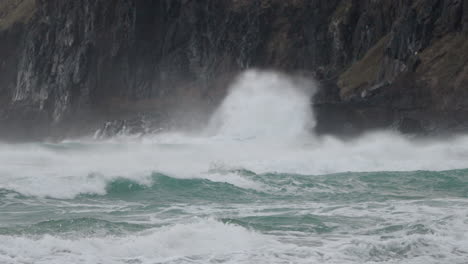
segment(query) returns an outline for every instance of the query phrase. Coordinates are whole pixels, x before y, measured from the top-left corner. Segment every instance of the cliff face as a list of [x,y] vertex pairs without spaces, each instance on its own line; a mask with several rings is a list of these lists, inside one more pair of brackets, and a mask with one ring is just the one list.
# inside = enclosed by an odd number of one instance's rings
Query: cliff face
[[[1,136],[7,136],[14,130],[13,136],[40,137],[56,133],[78,133],[94,128],[106,120],[119,119],[150,119],[156,123],[173,119],[194,109],[208,114],[224,95],[225,84],[239,71],[252,67],[270,68],[312,75],[322,83],[322,90],[315,100],[319,131],[351,133],[370,128],[396,126],[405,131],[453,130],[466,127],[464,115],[468,111],[467,82],[468,41],[468,1],[456,0],[313,0],[256,0],[197,1],[191,0],[84,0],[74,1],[52,0],[7,0],[0,7],[0,111]],[[194,123],[200,120],[191,118]]]
[[411,131],[464,130],[467,124],[466,116],[468,103],[466,95],[468,90],[467,83],[468,77],[465,66],[468,59],[468,50],[466,45],[468,24],[468,1],[452,1],[420,0],[418,1],[379,1],[392,3],[386,6],[381,5],[386,11],[381,13],[381,17],[393,17],[386,21],[392,21],[391,26],[388,30],[381,31],[372,26],[366,27],[371,36],[379,35],[378,40],[361,56],[356,57],[357,61],[353,62],[338,78],[337,84],[339,88],[341,102],[354,102],[366,108],[374,108],[384,112],[388,115],[388,123],[396,123],[404,131]]

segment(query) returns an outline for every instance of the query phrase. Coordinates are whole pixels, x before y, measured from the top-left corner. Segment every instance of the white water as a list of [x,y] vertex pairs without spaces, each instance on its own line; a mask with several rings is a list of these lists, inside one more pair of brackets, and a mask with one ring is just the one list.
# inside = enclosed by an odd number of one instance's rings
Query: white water
[[272,72],[248,71],[239,77],[205,131],[192,134],[169,133],[140,137],[121,137],[103,141],[86,139],[55,144],[0,144],[0,188],[14,190],[26,195],[72,198],[81,193],[104,194],[107,182],[120,177],[128,178],[149,185],[151,172],[161,172],[177,178],[205,178],[215,181],[229,182],[241,187],[260,188],[262,187],[234,173],[228,174],[218,172],[240,168],[247,169],[257,173],[278,172],[305,174],[324,174],[349,171],[443,170],[468,167],[468,137],[460,137],[445,141],[431,141],[415,143],[410,139],[393,132],[375,132],[347,142],[331,137],[318,137],[308,132],[313,122],[313,114],[309,106],[310,96],[315,89],[313,82],[296,79]]
[[[129,263],[151,264],[156,263],[331,263],[380,263],[389,264],[393,263],[424,264],[448,263],[465,264],[468,239],[464,233],[457,234],[457,228],[465,228],[467,225],[458,220],[451,221],[455,226],[441,224],[432,228],[438,232],[439,236],[428,234],[418,234],[408,235],[402,231],[397,233],[400,237],[384,240],[377,236],[355,235],[354,237],[337,235],[325,236],[316,235],[303,238],[305,245],[300,246],[287,242],[288,236],[279,239],[274,236],[261,234],[232,224],[224,224],[213,219],[195,219],[191,221],[148,230],[124,237],[114,236],[101,237],[97,236],[74,238],[48,235],[35,237],[0,236],[0,263],[23,263],[46,264],[81,263],[91,264],[98,263],[114,264]],[[396,257],[399,251],[407,251],[408,259]],[[387,214],[396,223],[405,222],[391,214]],[[408,217],[416,217],[408,211]],[[465,216],[460,209],[459,217]],[[361,227],[360,232],[367,231]],[[453,253],[449,255],[443,255],[447,252]]]
[[[0,250],[3,243],[11,256],[6,255],[2,256],[0,251],[0,263],[35,263],[52,264],[75,263],[122,263],[122,259],[130,264],[132,260],[138,263],[156,263],[176,261],[180,263],[200,260],[197,256],[211,255],[212,259],[227,260],[230,264],[254,260],[257,251],[270,251],[272,247],[276,247],[280,244],[269,237],[254,233],[238,226],[223,224],[212,219],[199,219],[189,223],[179,224],[161,228],[148,230],[133,236],[119,237],[92,237],[75,240],[51,236],[47,235],[38,239],[28,238],[4,237],[0,236],[3,240],[0,244]],[[258,255],[260,262],[267,263],[261,260],[262,255]],[[217,244],[212,242],[220,240]]]
[[207,130],[213,133],[216,137],[228,140],[266,141],[267,144],[277,141],[288,141],[302,139],[307,135],[307,131],[313,127],[314,121],[310,107],[311,97],[316,88],[314,82],[299,78],[291,78],[283,75],[267,72],[248,71],[234,83],[227,97],[212,118]]
[[[40,214],[43,208],[53,208],[51,218],[82,217],[92,213],[100,217],[116,217],[118,221],[160,225],[143,231],[120,235],[49,233],[45,235],[0,235],[0,263],[52,263],[143,263],[422,263],[466,263],[468,243],[466,213],[467,199],[446,198],[407,201],[395,199],[381,202],[359,199],[351,205],[338,202],[300,200],[293,203],[276,198],[269,203],[256,201],[246,204],[191,203],[171,204],[167,211],[182,212],[168,219],[161,216],[165,211],[144,211],[144,201],[101,200],[97,198],[83,201],[72,198],[85,193],[105,195],[108,182],[121,177],[150,185],[152,172],[161,172],[175,178],[202,178],[217,182],[227,182],[246,189],[265,190],[269,186],[237,173],[233,169],[243,168],[257,173],[278,172],[313,175],[350,171],[442,170],[468,167],[468,137],[460,137],[445,141],[414,142],[410,139],[393,132],[374,132],[346,142],[330,137],[318,137],[309,132],[314,124],[309,98],[316,89],[314,82],[270,72],[250,71],[241,75],[205,130],[190,134],[168,133],[140,137],[122,136],[107,140],[85,139],[54,143],[0,144],[0,189],[8,189],[33,198],[27,202],[11,193],[12,207],[4,219],[33,215],[38,219],[22,220],[32,224],[50,219]],[[271,232],[250,230],[242,226],[224,223],[211,217],[253,218],[262,216],[281,217],[289,213],[300,220],[301,215],[329,219],[328,225],[335,225],[336,231],[324,234],[308,231],[285,231],[278,227]],[[373,234],[376,230],[401,225],[401,230],[387,232]],[[418,224],[431,231],[408,234]],[[14,211],[16,203],[25,203],[28,207],[23,211]],[[9,208],[9,202],[0,200],[0,209]],[[67,200],[44,199],[43,197],[62,198]],[[276,190],[280,198],[284,190]],[[304,191],[298,187],[294,192]]]

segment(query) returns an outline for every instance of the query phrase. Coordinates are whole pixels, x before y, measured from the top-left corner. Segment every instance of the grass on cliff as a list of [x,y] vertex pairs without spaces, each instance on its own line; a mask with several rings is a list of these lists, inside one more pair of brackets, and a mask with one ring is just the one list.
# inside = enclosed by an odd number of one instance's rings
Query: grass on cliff
[[16,23],[25,23],[33,16],[36,6],[35,0],[0,0],[0,31],[2,31],[9,28]]
[[437,107],[444,109],[457,109],[466,107],[466,96],[468,96],[468,37],[463,33],[451,33],[437,40],[429,47],[420,53],[421,63],[416,72],[420,77],[420,79],[431,92],[433,98],[439,98]]
[[340,88],[340,93],[342,97],[346,97],[358,91],[364,87],[371,85],[375,82],[378,77],[379,70],[379,66],[384,55],[384,51],[385,45],[388,42],[389,36],[387,35],[380,40],[367,52],[363,58],[355,63],[339,77],[338,84]]

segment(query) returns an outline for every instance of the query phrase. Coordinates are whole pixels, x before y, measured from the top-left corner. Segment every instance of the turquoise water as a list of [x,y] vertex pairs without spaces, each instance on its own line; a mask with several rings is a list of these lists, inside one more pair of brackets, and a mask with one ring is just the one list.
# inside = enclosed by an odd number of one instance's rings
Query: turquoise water
[[[0,188],[0,263],[465,263],[468,259],[468,170],[389,172],[350,172],[322,175],[310,175],[279,173],[257,173],[244,169],[226,170],[218,169],[209,173],[245,180],[251,187],[203,178],[179,178],[155,172],[150,173],[144,181],[120,177],[107,181],[102,192],[79,193],[70,199],[26,194],[10,189]],[[63,152],[70,146],[53,146],[54,151]]]
[[153,135],[120,135],[110,139],[84,139],[54,143],[41,142],[18,144],[0,143],[0,264],[75,264],[236,263],[355,263],[468,264],[468,168],[468,137],[464,136],[443,140],[418,140],[391,132],[374,132],[349,141],[309,133],[313,114],[310,110],[310,99],[298,85],[302,83],[274,73],[247,72],[235,84],[205,130],[191,133],[170,132]]

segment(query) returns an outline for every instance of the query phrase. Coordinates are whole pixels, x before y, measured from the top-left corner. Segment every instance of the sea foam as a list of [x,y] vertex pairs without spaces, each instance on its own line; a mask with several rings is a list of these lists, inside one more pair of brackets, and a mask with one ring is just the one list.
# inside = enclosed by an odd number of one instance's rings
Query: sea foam
[[418,142],[394,132],[386,131],[373,132],[345,142],[330,136],[319,137],[312,132],[315,121],[311,107],[311,98],[317,87],[314,81],[273,72],[252,70],[241,74],[231,87],[228,94],[205,129],[188,133],[170,132],[138,137],[118,137],[105,140],[84,139],[54,143],[0,144],[0,189],[12,190],[26,195],[61,198],[73,198],[80,193],[105,194],[107,184],[118,178],[125,178],[143,184],[151,185],[151,173],[158,172],[177,178],[204,178],[214,181],[227,182],[243,188],[261,189],[262,185],[235,173],[221,174],[212,168],[227,170],[245,169],[257,173],[279,172],[312,175],[351,171],[393,171],[458,169],[468,167],[468,137],[463,136],[444,141],[429,140]]

